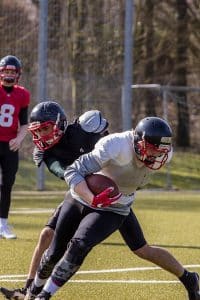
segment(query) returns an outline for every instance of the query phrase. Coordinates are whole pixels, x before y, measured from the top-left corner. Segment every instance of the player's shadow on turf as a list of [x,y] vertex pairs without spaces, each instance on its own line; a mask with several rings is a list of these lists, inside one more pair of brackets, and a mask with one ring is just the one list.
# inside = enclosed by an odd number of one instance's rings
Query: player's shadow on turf
[[200,248],[200,246],[186,245],[153,245],[156,246],[166,248],[175,248],[179,249],[177,248],[184,249],[190,249],[199,250]]
[[[184,249],[190,249],[199,250],[200,248],[200,246],[184,245],[151,245],[154,246],[166,248],[175,248],[179,249],[177,248]],[[126,246],[127,248],[127,245],[123,243],[118,243],[106,242],[102,242],[101,245],[119,246]]]

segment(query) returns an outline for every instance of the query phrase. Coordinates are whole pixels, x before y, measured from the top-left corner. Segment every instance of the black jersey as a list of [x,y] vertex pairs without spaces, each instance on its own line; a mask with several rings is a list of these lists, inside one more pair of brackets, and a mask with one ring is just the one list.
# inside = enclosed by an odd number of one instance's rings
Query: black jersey
[[82,154],[90,152],[94,147],[94,146],[101,136],[99,133],[89,133],[83,130],[79,124],[75,123],[69,125],[68,126],[63,136],[59,142],[52,147],[46,150],[44,154],[44,159],[50,156],[53,156],[58,159],[61,160],[64,164],[69,165],[73,163],[75,159],[76,159]]
[[74,122],[68,126],[63,136],[59,142],[52,147],[44,151],[43,160],[47,166],[50,172],[59,177],[63,179],[64,171],[67,166],[71,164],[81,155],[89,152],[93,149],[95,144],[101,137],[101,133],[93,133],[84,131],[78,123]]

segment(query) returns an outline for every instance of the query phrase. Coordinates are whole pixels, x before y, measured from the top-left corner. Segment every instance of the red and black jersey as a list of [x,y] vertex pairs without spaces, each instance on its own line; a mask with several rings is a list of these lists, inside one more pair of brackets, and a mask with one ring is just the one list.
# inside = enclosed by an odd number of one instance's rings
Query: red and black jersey
[[19,123],[20,112],[29,105],[30,101],[30,92],[23,87],[18,85],[15,85],[11,91],[7,92],[1,84],[0,86],[0,141],[4,141],[7,142],[16,137],[18,129]]

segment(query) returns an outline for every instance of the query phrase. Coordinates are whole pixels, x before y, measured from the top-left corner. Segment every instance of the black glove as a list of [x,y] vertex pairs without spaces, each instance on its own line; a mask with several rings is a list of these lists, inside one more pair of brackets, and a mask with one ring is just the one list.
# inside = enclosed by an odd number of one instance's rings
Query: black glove
[[43,160],[44,152],[40,150],[36,147],[34,147],[33,152],[33,160],[36,166],[39,167],[40,167],[41,164]]

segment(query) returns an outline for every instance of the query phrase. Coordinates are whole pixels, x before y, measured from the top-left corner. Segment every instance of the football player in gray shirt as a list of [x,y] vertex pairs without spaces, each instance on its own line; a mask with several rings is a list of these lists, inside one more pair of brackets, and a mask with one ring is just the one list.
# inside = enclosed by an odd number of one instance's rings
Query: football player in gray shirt
[[[147,259],[176,275],[188,290],[188,300],[196,300],[200,299],[198,278],[198,274],[189,272],[182,267],[168,252],[160,248],[152,247],[148,246],[143,236],[141,228],[133,212],[130,213],[130,208],[134,200],[136,190],[147,183],[151,173],[159,169],[169,160],[172,155],[172,134],[171,129],[167,122],[162,119],[155,117],[149,117],[140,121],[134,130],[113,134],[103,138],[96,144],[95,149],[91,152],[82,156],[66,169],[65,175],[65,179],[69,186],[73,199],[69,198],[62,207],[58,219],[53,240],[48,250],[43,256],[32,286],[25,299],[48,299],[75,274],[92,248],[110,235],[114,231],[119,228],[126,242],[133,251],[139,256]],[[114,199],[109,197],[109,193],[103,192],[96,196],[90,191],[84,179],[86,175],[99,172],[113,179],[117,184],[122,195]],[[136,239],[133,234],[139,234],[137,246],[131,239]],[[145,258],[145,250],[150,247],[150,253]],[[136,231],[133,227],[135,222],[138,223]],[[42,287],[42,292],[35,296]],[[62,239],[65,234],[66,239]],[[130,184],[132,188],[130,193]],[[65,245],[68,244],[67,250]],[[121,225],[124,220],[123,227]]]

